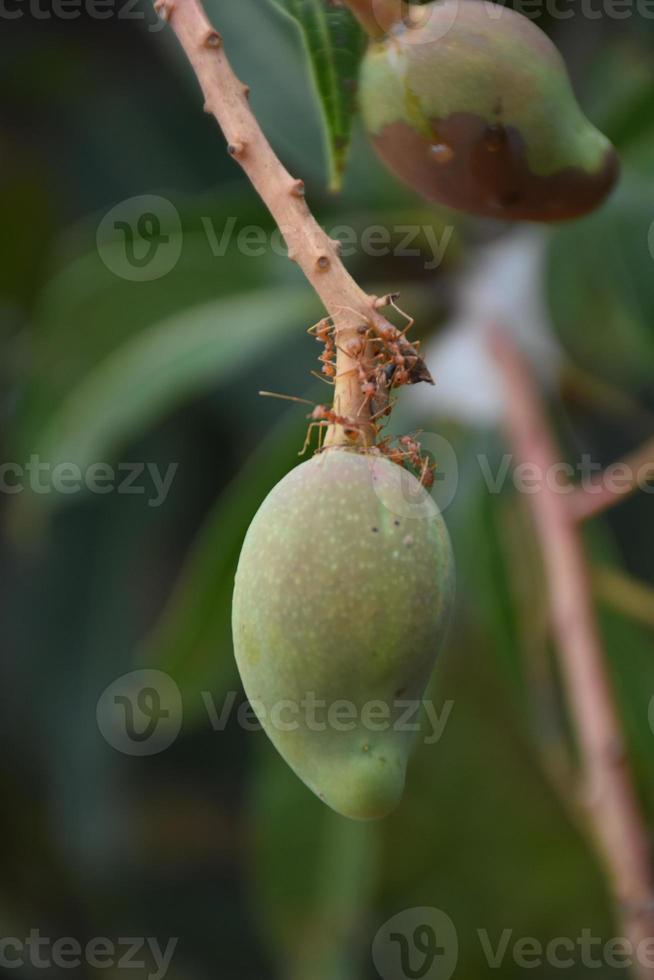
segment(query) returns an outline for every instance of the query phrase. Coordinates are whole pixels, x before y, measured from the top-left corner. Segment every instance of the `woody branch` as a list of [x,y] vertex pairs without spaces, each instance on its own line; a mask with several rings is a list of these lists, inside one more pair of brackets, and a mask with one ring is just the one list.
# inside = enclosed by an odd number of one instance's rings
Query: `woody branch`
[[[583,796],[592,836],[607,872],[620,924],[634,949],[654,936],[654,880],[647,828],[637,798],[627,760],[625,742],[608,675],[599,631],[591,599],[591,582],[578,525],[567,497],[545,483],[537,494],[527,496],[542,553],[548,587],[551,620],[567,698],[576,734],[584,783]],[[545,474],[560,458],[530,373],[521,355],[502,331],[492,333],[492,350],[503,376],[507,401],[506,429],[517,460],[536,465]],[[642,980],[654,979],[654,967],[635,956],[634,974]]]
[[[240,164],[276,222],[286,241],[289,258],[297,263],[334,321],[337,346],[336,379],[334,390],[334,410],[341,416],[356,420],[356,441],[363,446],[373,443],[375,429],[370,420],[370,403],[362,398],[358,370],[363,358],[365,369],[373,371],[372,345],[368,344],[361,357],[348,354],[348,346],[361,340],[357,329],[364,323],[386,343],[390,340],[405,347],[409,346],[399,330],[380,313],[386,300],[366,293],[346,270],[339,257],[339,242],[330,238],[315,220],[305,200],[303,181],[291,176],[272,149],[249,106],[248,89],[235,75],[228,61],[220,34],[212,27],[199,0],[156,0],[155,8],[161,17],[170,23],[197,77],[204,96],[205,110],[216,118],[226,138],[230,155]],[[329,430],[325,444],[353,444],[342,425],[332,425]],[[430,376],[420,361],[426,380]]]

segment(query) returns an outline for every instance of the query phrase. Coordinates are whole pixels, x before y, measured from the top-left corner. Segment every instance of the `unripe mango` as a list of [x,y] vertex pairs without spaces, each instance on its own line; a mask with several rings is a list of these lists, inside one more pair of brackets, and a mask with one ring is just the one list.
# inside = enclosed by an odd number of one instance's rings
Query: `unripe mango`
[[372,43],[363,61],[360,88],[360,101],[364,123],[380,156],[395,174],[424,197],[463,211],[496,218],[554,221],[577,217],[594,209],[610,191],[618,174],[618,159],[612,144],[585,117],[577,104],[562,57],[542,30],[524,16],[500,4],[477,0],[441,0],[411,9],[415,23],[401,24],[383,40]]
[[453,559],[447,530],[435,503],[413,475],[380,454],[333,448],[296,467],[278,483],[263,502],[246,535],[237,569],[233,605],[233,634],[236,659],[248,698],[277,750],[308,787],[337,812],[357,820],[382,817],[395,807],[401,795],[418,709],[440,645],[453,597]]

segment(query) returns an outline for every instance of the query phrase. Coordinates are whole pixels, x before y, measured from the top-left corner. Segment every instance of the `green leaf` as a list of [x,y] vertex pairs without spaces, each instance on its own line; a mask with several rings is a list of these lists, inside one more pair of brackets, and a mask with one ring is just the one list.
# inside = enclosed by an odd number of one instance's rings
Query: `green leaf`
[[143,646],[140,658],[149,665],[165,671],[174,678],[183,695],[185,724],[192,725],[203,713],[202,691],[220,695],[238,681],[231,640],[231,603],[234,575],[243,538],[260,503],[270,490],[298,460],[297,453],[306,424],[303,413],[292,409],[269,433],[252,454],[237,476],[217,500],[197,536],[166,609]]
[[[244,260],[239,236],[243,228],[252,223],[271,233],[275,225],[255,198],[230,185],[222,202],[213,197],[168,201],[179,212],[182,247],[177,264],[165,275],[147,282],[132,281],[114,273],[105,263],[106,250],[124,245],[117,233],[115,242],[105,241],[101,250],[95,242],[101,215],[93,215],[61,234],[49,258],[50,278],[34,300],[35,310],[29,326],[29,372],[21,381],[21,394],[10,436],[12,451],[20,457],[33,451],[35,439],[72,389],[107,358],[145,329],[200,304],[300,282],[296,268],[269,248]],[[135,219],[139,212],[139,197],[125,203]]]
[[364,974],[362,967],[369,957],[369,940],[366,933],[376,880],[379,826],[372,822],[357,822],[345,819],[322,804],[300,781],[259,732],[262,741],[259,771],[254,794],[256,852],[251,863],[263,928],[286,980],[356,980]]
[[[651,725],[653,708],[652,703],[652,644],[651,631],[643,625],[627,617],[621,612],[602,603],[597,610],[605,653],[632,764],[650,806],[654,803],[654,741]],[[594,562],[617,568],[622,564],[620,549],[605,521],[597,521],[586,527],[584,536],[588,554]],[[642,530],[643,540],[649,542],[649,526]]]
[[[396,811],[380,823],[383,911],[371,925],[369,939],[386,917],[409,906],[433,906],[446,912],[455,924],[459,938],[459,957],[455,977],[488,979],[497,971],[489,969],[477,931],[482,921],[489,936],[499,937],[509,914],[516,935],[536,935],[542,942],[552,935],[575,935],[589,922],[597,935],[609,934],[610,921],[597,864],[543,777],[535,749],[502,676],[493,651],[493,639],[477,619],[473,596],[468,612],[456,620],[435,673],[435,707],[439,715],[446,700],[453,705],[440,739],[434,744],[418,743],[408,768],[405,795]],[[502,980],[520,980],[521,970],[501,969]],[[518,878],[527,861],[533,869],[528,880]],[[457,590],[463,592],[469,583],[458,578]],[[472,786],[475,794],[475,807],[468,806]],[[500,904],[496,900],[500,890],[507,898]],[[453,544],[458,557],[458,539]]]
[[329,188],[333,191],[340,190],[351,137],[352,122],[355,112],[358,71],[366,42],[365,35],[348,10],[331,5],[325,0],[273,0],[274,4],[297,22],[308,54],[313,80],[321,105],[327,143],[329,167]]
[[557,229],[551,237],[546,278],[547,296],[555,329],[566,350],[581,367],[605,380],[631,387],[649,384],[654,368],[654,231],[651,212],[651,190],[647,182],[640,181],[631,174],[624,178],[621,186],[606,206],[587,218]]
[[269,353],[271,348],[300,330],[316,311],[312,295],[302,288],[276,288],[245,296],[224,299],[187,310],[153,325],[121,346],[87,374],[56,409],[35,447],[42,459],[54,465],[63,461],[77,465],[83,471],[94,462],[108,460],[130,439],[142,434],[150,425],[191,395],[226,381]]

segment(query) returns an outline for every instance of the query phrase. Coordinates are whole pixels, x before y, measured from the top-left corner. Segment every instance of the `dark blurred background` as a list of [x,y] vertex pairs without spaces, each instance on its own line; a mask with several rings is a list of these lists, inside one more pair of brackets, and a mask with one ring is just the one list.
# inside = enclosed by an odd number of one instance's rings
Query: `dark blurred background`
[[[574,463],[584,452],[605,465],[652,435],[654,396],[654,6],[600,1],[543,6],[536,21],[560,44],[585,111],[616,143],[624,163],[621,185],[601,212],[572,225],[546,230],[465,219],[423,204],[382,170],[357,127],[343,193],[327,193],[321,123],[295,26],[264,0],[207,4],[265,131],[285,163],[306,181],[309,201],[326,228],[348,228],[356,244],[347,266],[371,291],[401,290],[437,381],[435,389],[402,393],[396,431],[422,430],[447,479],[437,485],[456,552],[458,601],[455,623],[435,675],[432,697],[452,709],[440,741],[417,747],[400,809],[380,824],[355,825],[328,811],[294,777],[263,735],[237,720],[243,697],[233,660],[229,624],[231,585],[242,536],[265,493],[296,462],[306,426],[302,407],[257,398],[260,387],[324,401],[325,391],[309,374],[319,350],[305,331],[322,313],[296,267],[275,246],[269,217],[231,159],[171,33],[144,3],[53,5],[43,0],[3,0],[0,49],[1,387],[2,491],[2,801],[0,821],[0,934],[4,937],[72,937],[82,946],[94,938],[155,937],[162,947],[179,937],[165,975],[171,980],[278,978],[285,980],[351,980],[375,977],[370,944],[385,920],[420,905],[445,911],[458,930],[458,979],[493,975],[477,931],[486,929],[493,948],[512,929],[502,977],[524,976],[510,949],[517,939],[616,935],[606,886],[573,811],[579,789],[571,775],[568,724],[548,633],[544,586],[527,515],[508,478],[500,494],[488,493],[478,455],[496,471],[505,449],[498,425],[502,397],[480,335],[486,315],[500,316],[535,358],[565,454]],[[587,528],[603,632],[640,792],[652,816],[654,763],[654,526],[651,497],[642,493]],[[2,948],[0,972],[15,976],[157,976],[147,944],[132,960],[45,967],[15,946]],[[130,742],[108,714],[108,688],[129,698],[144,676],[141,727],[169,712],[154,742]],[[134,231],[168,236],[151,266]],[[388,230],[389,248],[369,245],[372,226]],[[262,248],[241,236],[250,225],[264,230]],[[574,976],[598,975],[598,968],[575,959]],[[532,977],[552,976],[552,963],[530,968]],[[602,978],[626,975],[603,962]],[[122,237],[105,233],[117,221],[127,229]],[[405,227],[417,229],[406,255]],[[171,481],[157,493],[156,475]]]

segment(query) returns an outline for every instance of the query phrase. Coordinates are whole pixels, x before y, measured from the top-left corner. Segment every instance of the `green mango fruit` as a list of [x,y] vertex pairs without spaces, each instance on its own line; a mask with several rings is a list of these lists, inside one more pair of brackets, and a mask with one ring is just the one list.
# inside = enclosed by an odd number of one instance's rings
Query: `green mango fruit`
[[412,14],[381,40],[372,42],[364,58],[360,82],[360,103],[365,126],[381,158],[400,179],[427,198],[466,212],[498,218],[555,221],[577,217],[597,207],[615,184],[619,168],[617,155],[609,140],[588,121],[577,104],[562,57],[543,31],[526,17],[504,6],[481,0],[441,0],[410,9]]
[[246,535],[237,569],[233,605],[233,634],[236,659],[249,700],[270,739],[293,770],[317,796],[342,815],[357,819],[381,818],[393,809],[402,795],[407,761],[422,698],[441,642],[453,596],[453,560],[448,534],[436,504],[413,475],[380,454],[332,448],[288,472],[264,500]]

